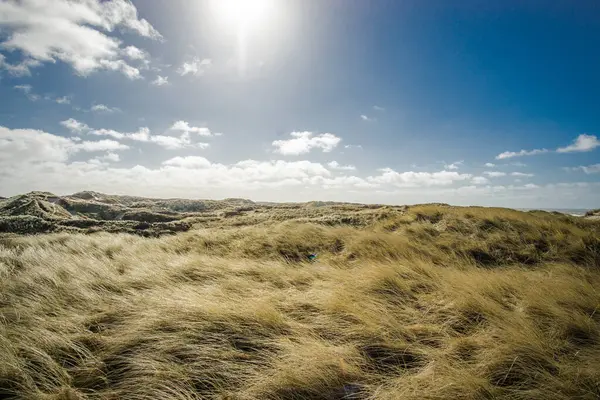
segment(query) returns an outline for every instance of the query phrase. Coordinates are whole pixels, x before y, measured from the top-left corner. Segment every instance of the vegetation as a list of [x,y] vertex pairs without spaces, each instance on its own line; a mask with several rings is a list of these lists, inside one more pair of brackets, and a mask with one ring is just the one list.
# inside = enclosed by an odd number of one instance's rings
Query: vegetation
[[150,199],[131,199],[127,205],[116,196],[99,202],[100,194],[84,198],[74,200],[111,204],[128,212],[143,202],[143,213],[180,216],[181,220],[156,224],[187,224],[187,232],[157,237],[108,232],[114,224],[138,224],[151,222],[96,220],[79,213],[78,218],[49,218],[44,214],[10,215],[5,206],[0,231],[11,231],[6,222],[22,218],[39,235],[4,234],[0,239],[0,398],[57,400],[76,399],[376,399],[600,399],[600,222],[540,211],[526,213],[507,209],[426,205],[406,207],[372,206],[333,203],[259,204],[235,199],[209,203],[191,202],[196,211],[167,209]]
[[586,212],[585,216],[588,217],[600,217],[600,209],[593,209],[595,210],[591,210],[587,212]]

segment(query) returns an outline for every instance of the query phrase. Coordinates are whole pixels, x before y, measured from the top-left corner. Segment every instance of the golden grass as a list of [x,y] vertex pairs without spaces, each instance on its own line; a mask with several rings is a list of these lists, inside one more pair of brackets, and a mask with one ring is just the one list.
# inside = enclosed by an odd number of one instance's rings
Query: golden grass
[[[292,217],[253,226],[197,229],[171,237],[153,238],[103,233],[88,235],[61,233],[36,236],[16,236],[0,238],[0,399],[376,399],[600,399],[600,224],[546,213],[525,213],[502,209],[466,208],[426,205],[386,214],[361,227],[305,221],[286,221]],[[308,253],[318,253],[317,262],[307,262]]]

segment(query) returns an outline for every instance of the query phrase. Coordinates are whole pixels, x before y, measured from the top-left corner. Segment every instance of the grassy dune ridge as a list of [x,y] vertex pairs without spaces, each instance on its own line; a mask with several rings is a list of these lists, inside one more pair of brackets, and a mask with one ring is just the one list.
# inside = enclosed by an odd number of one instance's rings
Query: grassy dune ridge
[[[91,234],[61,232],[32,236],[8,235],[0,238],[0,398],[35,399],[591,399],[600,398],[600,222],[545,212],[522,212],[505,209],[428,205],[405,207],[373,207],[354,205],[308,204],[300,206],[245,206],[206,216],[187,217],[190,231],[156,238],[102,232]],[[318,253],[315,263],[307,260],[310,253]]]

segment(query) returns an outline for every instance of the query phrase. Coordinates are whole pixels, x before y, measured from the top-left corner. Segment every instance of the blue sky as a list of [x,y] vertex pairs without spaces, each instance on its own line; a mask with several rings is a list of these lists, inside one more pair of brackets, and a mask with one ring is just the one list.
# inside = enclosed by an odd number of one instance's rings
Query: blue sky
[[138,1],[1,0],[0,6],[0,195],[12,195],[32,190],[48,190],[62,194],[83,190],[162,197],[218,198],[237,197],[274,201],[331,200],[394,203],[440,202],[521,207],[593,208],[600,205],[600,96],[600,55],[591,45],[600,39],[600,6],[597,2],[469,1],[226,0],[150,2]]

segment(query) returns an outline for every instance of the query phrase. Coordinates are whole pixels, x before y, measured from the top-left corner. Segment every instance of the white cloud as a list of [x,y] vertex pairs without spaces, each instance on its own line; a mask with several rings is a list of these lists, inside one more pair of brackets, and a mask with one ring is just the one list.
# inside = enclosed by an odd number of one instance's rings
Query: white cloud
[[430,173],[431,172],[417,172],[411,171],[399,173],[389,168],[384,168],[380,170],[382,174],[378,176],[371,176],[366,179],[371,183],[384,184],[390,184],[397,187],[441,186],[452,185],[454,182],[468,180],[472,178],[472,174],[463,174],[453,171],[442,171]]
[[70,98],[66,96],[65,96],[54,99],[56,100],[54,101],[59,104],[70,104],[71,102]]
[[0,44],[7,50],[20,50],[24,58],[20,70],[24,74],[29,73],[29,68],[48,62],[62,61],[72,66],[77,73],[84,76],[101,69],[106,69],[118,71],[133,79],[140,77],[138,69],[130,66],[119,58],[124,50],[120,48],[121,40],[109,35],[116,28],[127,30],[152,39],[162,39],[161,35],[144,19],[139,19],[134,4],[127,0],[114,0],[110,1],[90,0],[75,2],[64,0],[49,0],[45,1],[26,0],[22,1],[0,1],[0,25],[6,33],[6,40]]
[[10,129],[0,125],[0,165],[5,166],[27,162],[34,162],[37,160],[42,160],[50,162],[59,162],[66,161],[74,149],[75,142],[68,138],[63,137],[37,130],[29,129]]
[[198,142],[200,143],[191,143],[189,136],[184,134],[183,136],[177,137],[161,135],[156,135],[150,136],[149,141],[170,150],[180,149],[188,147],[193,147],[203,149],[208,148],[210,145],[207,143]]
[[[600,146],[600,141],[595,135],[580,134],[570,145],[556,149],[556,153],[583,152],[590,151]],[[546,149],[536,149],[532,150],[521,150],[518,152],[512,152],[506,151],[496,156],[496,159],[506,159],[516,157],[536,155],[550,152]],[[512,164],[516,166],[525,166],[524,164],[516,163]]]
[[495,164],[491,163],[487,162],[489,163],[485,163],[486,168],[487,167],[491,167],[489,168],[494,167],[495,167]]
[[345,145],[344,148],[347,149],[357,149],[361,150],[363,149],[362,145]]
[[[187,148],[195,148],[204,149],[210,146],[208,143],[199,142],[193,143],[188,132],[183,132],[179,137],[164,135],[152,135],[148,127],[141,127],[135,132],[121,132],[110,129],[92,129],[83,124],[82,124],[75,120],[71,119],[67,121],[63,121],[63,125],[66,124],[77,127],[83,125],[86,127],[89,134],[99,136],[108,136],[120,140],[122,139],[149,143],[153,143],[166,149],[171,150]],[[80,131],[86,131],[83,127]]]
[[197,76],[202,76],[212,65],[212,59],[203,59],[201,60],[197,57],[188,62],[184,62],[181,66],[177,71],[178,75],[184,76],[190,74]]
[[307,184],[314,185],[326,189],[335,189],[351,191],[362,189],[373,189],[379,187],[379,184],[369,182],[362,178],[355,176],[342,175],[344,176],[329,177],[315,176],[307,179]]
[[486,171],[482,173],[490,177],[501,177],[506,176],[506,174],[505,172],[495,171]]
[[341,165],[336,161],[332,161],[327,164],[330,168],[338,170],[344,170],[348,171],[352,170],[356,170],[356,167],[352,165]]
[[126,138],[136,141],[147,142],[150,140],[150,129],[146,127],[141,127],[143,128],[139,128],[137,132],[129,133],[124,134]]
[[460,168],[464,163],[464,160],[459,160],[461,161],[457,161],[450,164],[446,164],[444,167],[445,169],[452,170],[456,170]]
[[88,133],[99,136],[107,136],[112,137],[116,139],[122,139],[128,135],[117,131],[116,131],[108,129],[98,129],[96,130],[92,130]]
[[575,139],[571,145],[564,147],[559,148],[556,150],[558,153],[579,152],[585,152],[590,151],[600,146],[600,141],[597,137],[593,135],[581,134]]
[[385,111],[385,108],[380,106],[374,105],[372,108],[376,111],[382,112]]
[[71,155],[81,151],[87,152],[124,150],[129,147],[112,140],[103,140],[98,142],[82,141],[51,134],[43,131],[30,129],[11,129],[0,126],[0,170],[7,171],[13,171],[23,164],[62,163],[67,161]]
[[120,158],[119,154],[111,152],[109,152],[105,154],[106,155],[96,157],[92,160],[96,160],[99,162],[119,162]]
[[527,165],[527,164],[520,162],[514,162],[509,165],[511,165],[517,167],[526,167]]
[[5,56],[2,54],[0,54],[0,70],[5,69],[10,75],[19,77],[22,76],[31,76],[30,68],[38,66],[42,64],[38,61],[33,59],[27,58],[17,64],[11,64],[7,62]]
[[129,146],[120,143],[116,141],[107,139],[105,139],[98,141],[85,141],[76,143],[73,148],[88,152],[103,151],[107,151],[124,150],[129,149]]
[[157,75],[157,78],[153,81],[151,83],[152,85],[159,86],[167,85],[169,83],[168,80],[168,76],[164,76]]
[[25,84],[21,85],[16,85],[12,88],[22,91],[27,94],[31,92],[32,90],[32,86],[28,84]]
[[75,161],[73,156],[84,151],[100,151],[105,148],[118,146],[109,140],[92,146],[79,138],[67,138],[37,130],[23,129],[11,130],[0,126],[0,186],[4,194],[9,195],[35,190],[47,190],[57,193],[67,193],[89,188],[99,191],[156,197],[220,198],[236,196],[268,201],[306,201],[315,199],[399,204],[442,201],[455,204],[482,204],[521,207],[591,207],[600,193],[600,182],[565,182],[543,185],[533,183],[525,185],[489,185],[480,177],[454,171],[424,172],[398,172],[384,168],[379,175],[366,178],[346,174],[334,175],[325,165],[305,160],[292,162],[281,160],[264,161],[248,160],[226,164],[216,163],[199,156],[177,157],[171,158],[154,167],[139,165],[128,167],[116,163],[123,158],[111,150],[87,161]]
[[221,133],[212,133],[209,128],[203,127],[196,127],[190,126],[188,122],[182,120],[178,120],[172,125],[169,130],[174,131],[178,131],[186,133],[192,133],[196,134],[200,136],[221,136]]
[[165,161],[161,164],[168,166],[179,167],[183,168],[196,169],[208,168],[212,165],[210,161],[203,157],[198,156],[194,156],[180,157],[178,156]]
[[583,166],[573,167],[570,168],[568,167],[563,168],[568,171],[576,171],[580,170],[587,174],[591,174],[600,173],[600,164],[592,164],[594,165]]
[[23,92],[27,98],[31,101],[35,101],[40,100],[40,96],[32,92],[32,86],[28,84],[25,84],[21,85],[15,85],[13,88]]
[[144,70],[150,69],[150,55],[144,50],[138,48],[138,47],[130,45],[124,48],[121,52],[122,55],[131,60],[137,63],[137,68],[142,69],[146,69]]
[[360,115],[361,120],[371,122],[376,120],[375,118],[369,117],[368,116],[363,114],[364,115]]
[[506,159],[515,157],[528,156],[541,154],[546,153],[549,151],[546,149],[535,149],[529,151],[525,150],[521,150],[518,152],[511,152],[507,151],[500,154],[496,156],[496,159],[500,160],[502,159]]
[[130,45],[123,49],[122,53],[130,59],[133,60],[145,60],[149,57],[148,53],[134,46]]
[[80,133],[89,131],[90,129],[88,125],[84,123],[78,121],[72,118],[68,118],[70,119],[62,121],[59,123],[68,129],[73,133],[77,133],[78,134]]
[[292,132],[290,135],[294,138],[287,140],[277,140],[272,142],[272,146],[276,147],[275,152],[285,155],[298,155],[308,153],[313,149],[320,149],[324,152],[331,152],[340,143],[341,139],[333,134],[327,133],[315,135],[311,132],[303,131],[305,132]]
[[535,175],[531,173],[529,173],[513,172],[509,175],[516,177],[532,177]]
[[170,150],[179,149],[185,147],[190,144],[189,140],[182,140],[181,138],[161,135],[156,135],[148,137],[150,141],[155,143],[160,146]]
[[133,80],[142,78],[139,69],[136,68],[129,65],[123,60],[101,60],[100,65],[104,68],[114,71],[119,71],[129,78]]
[[103,104],[95,104],[97,105],[93,105],[90,109],[90,111],[94,112],[103,113],[111,113],[118,112],[122,111],[120,109],[116,107],[112,107],[112,108]]
[[[215,163],[199,156],[177,157],[164,161],[160,167],[153,169],[138,165],[132,168],[114,167],[109,163],[121,160],[115,153],[108,153],[85,162],[69,160],[70,155],[78,151],[95,151],[116,146],[110,140],[100,141],[96,145],[76,143],[72,140],[39,131],[27,130],[11,130],[0,127],[0,168],[6,174],[0,174],[0,184],[6,192],[22,192],[34,187],[62,193],[76,191],[83,187],[92,187],[98,190],[145,194],[151,191],[165,195],[178,193],[181,198],[184,192],[189,196],[196,196],[209,190],[213,198],[216,189],[223,193],[246,193],[250,190],[262,190],[270,188],[294,187],[300,189],[306,186],[317,187],[370,187],[362,178],[345,176],[330,178],[331,172],[321,164],[304,160],[291,162],[281,160],[267,161],[246,160],[227,165]],[[5,136],[9,136],[11,140],[6,140]]]
[[303,160],[290,162],[281,160],[269,161],[246,160],[235,163],[231,168],[232,171],[243,176],[245,175],[249,181],[257,180],[258,181],[263,180],[292,179],[302,179],[314,176],[321,176],[328,177],[331,173],[322,164]]
[[490,182],[489,179],[486,178],[481,176],[476,176],[471,179],[472,184],[479,185],[487,184]]
[[600,173],[600,164],[592,164],[594,165],[585,166],[581,166],[581,169],[587,174],[589,174]]

